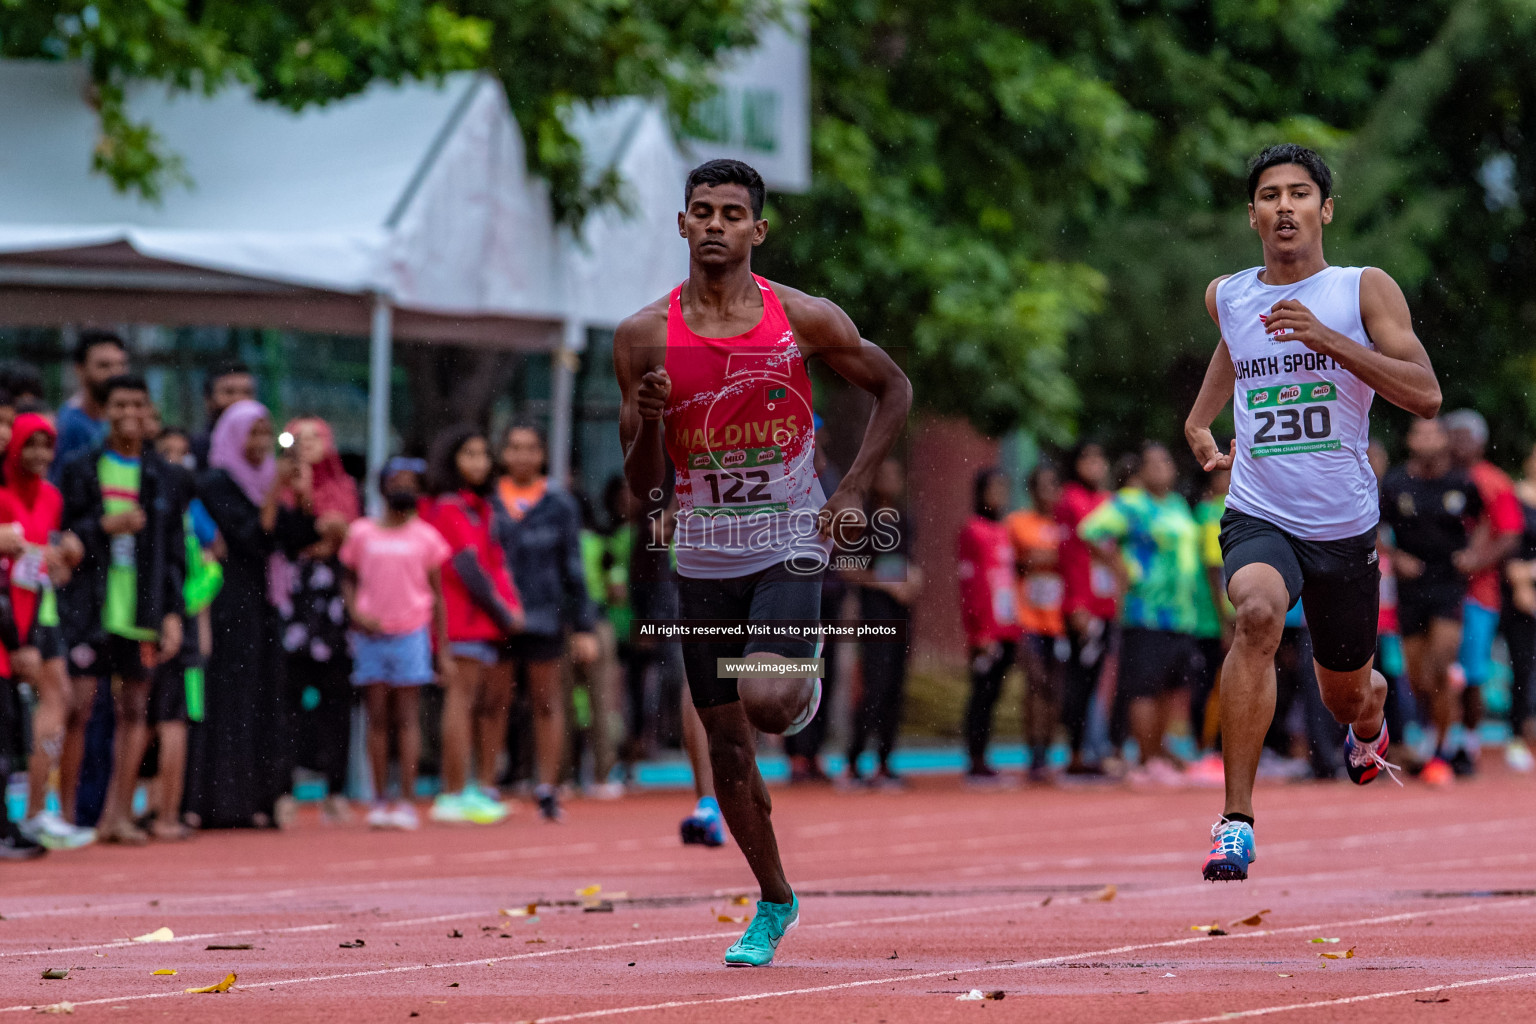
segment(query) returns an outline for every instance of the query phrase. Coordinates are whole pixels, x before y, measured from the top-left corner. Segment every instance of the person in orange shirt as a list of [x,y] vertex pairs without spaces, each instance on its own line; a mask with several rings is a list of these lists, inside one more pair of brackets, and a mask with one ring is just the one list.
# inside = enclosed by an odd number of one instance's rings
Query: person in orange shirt
[[1048,757],[1058,720],[1067,651],[1062,604],[1064,585],[1058,569],[1058,552],[1064,531],[1052,514],[1061,496],[1061,483],[1055,468],[1041,461],[1027,479],[1031,506],[1012,513],[1004,523],[1014,549],[1018,573],[1018,615],[1023,634],[1019,657],[1027,679],[1022,732],[1030,749],[1029,774],[1030,781],[1048,781]]

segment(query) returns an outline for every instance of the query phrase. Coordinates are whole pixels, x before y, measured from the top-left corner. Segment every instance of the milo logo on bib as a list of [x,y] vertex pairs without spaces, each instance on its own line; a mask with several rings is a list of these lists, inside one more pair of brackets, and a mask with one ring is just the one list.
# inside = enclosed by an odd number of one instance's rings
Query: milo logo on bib
[[1327,382],[1315,385],[1311,388],[1310,399],[1313,401],[1325,400],[1332,396],[1333,392],[1333,385]]
[[1299,400],[1301,396],[1301,388],[1298,384],[1280,388],[1277,397],[1277,403],[1282,404],[1295,402]]
[[711,460],[709,452],[700,452],[689,457],[689,467],[692,469],[706,469],[711,468]]
[[747,450],[737,449],[719,453],[719,460],[721,468],[729,468],[746,465],[747,460]]

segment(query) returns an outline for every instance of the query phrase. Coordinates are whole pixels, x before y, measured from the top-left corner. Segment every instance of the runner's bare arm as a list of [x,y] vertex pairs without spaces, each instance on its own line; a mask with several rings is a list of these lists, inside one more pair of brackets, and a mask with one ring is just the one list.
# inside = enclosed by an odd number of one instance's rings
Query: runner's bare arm
[[666,462],[662,415],[672,385],[664,369],[666,316],[665,304],[657,303],[645,308],[623,321],[615,332],[613,344],[614,369],[622,397],[619,427],[626,479],[632,492],[644,502],[650,493],[664,487]]
[[[1219,343],[1210,361],[1198,395],[1185,424],[1186,439],[1198,461],[1207,472],[1223,469],[1230,470],[1235,456],[1236,444],[1235,438],[1226,454],[1221,452],[1209,428],[1232,396],[1235,383],[1235,372],[1226,342],[1224,337]],[[1211,318],[1219,325],[1216,307],[1216,289],[1226,275],[1213,280],[1206,291],[1206,306]]]
[[1359,302],[1362,322],[1375,350],[1362,346],[1320,323],[1304,305],[1291,299],[1276,303],[1265,327],[1271,332],[1284,329],[1294,332],[1294,338],[1313,350],[1330,357],[1388,401],[1425,419],[1438,414],[1441,403],[1441,390],[1426,351],[1413,329],[1410,311],[1400,288],[1389,275],[1377,268],[1366,268],[1361,276]]
[[841,540],[855,540],[861,531],[864,501],[876,471],[889,453],[906,422],[913,396],[909,379],[882,348],[861,337],[853,322],[835,303],[774,284],[805,356],[820,356],[833,371],[874,397],[875,403],[857,457],[847,471],[836,493],[828,498],[821,521],[823,536],[830,536],[834,518],[841,522],[844,509],[855,511],[858,522]]

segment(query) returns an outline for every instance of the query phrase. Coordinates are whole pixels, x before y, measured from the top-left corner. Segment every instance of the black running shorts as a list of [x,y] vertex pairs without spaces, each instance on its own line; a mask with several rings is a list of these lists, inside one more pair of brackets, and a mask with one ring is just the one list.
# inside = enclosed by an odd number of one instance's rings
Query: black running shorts
[[[784,562],[745,576],[722,579],[678,577],[679,618],[685,620],[727,620],[759,622],[779,620],[819,621],[821,617],[822,571],[809,575],[792,571]],[[740,658],[752,653],[765,652],[792,658],[815,658],[817,644],[812,639],[768,638],[745,641],[682,641],[683,662],[692,700],[697,709],[731,704],[739,699],[736,678],[718,678],[717,663],[718,658]]]
[[1246,565],[1260,563],[1274,567],[1284,579],[1292,607],[1300,598],[1313,642],[1315,662],[1330,671],[1349,672],[1361,668],[1374,656],[1377,640],[1380,571],[1376,548],[1377,532],[1375,528],[1356,537],[1332,541],[1310,541],[1297,538],[1264,520],[1228,509],[1221,521],[1220,543],[1228,582]]

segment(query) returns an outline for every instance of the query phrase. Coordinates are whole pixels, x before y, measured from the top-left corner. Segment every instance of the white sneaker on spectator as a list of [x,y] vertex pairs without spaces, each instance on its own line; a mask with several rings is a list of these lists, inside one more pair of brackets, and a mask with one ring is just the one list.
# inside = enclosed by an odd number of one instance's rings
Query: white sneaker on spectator
[[64,850],[77,849],[95,842],[96,834],[95,829],[78,827],[66,821],[57,813],[46,810],[17,824],[18,829],[29,839],[50,850]]
[[376,802],[370,809],[365,819],[368,827],[374,829],[387,829],[395,826],[393,815],[388,805],[382,802]]
[[416,809],[411,803],[404,801],[397,801],[388,813],[391,827],[407,831],[414,831],[418,829],[420,823]]
[[1529,773],[1536,768],[1536,760],[1527,744],[1517,739],[1511,741],[1507,746],[1505,752],[1505,760],[1510,769],[1519,773]]
[[604,782],[588,787],[585,795],[592,799],[609,801],[622,799],[626,794],[626,789],[623,783],[617,782]]

